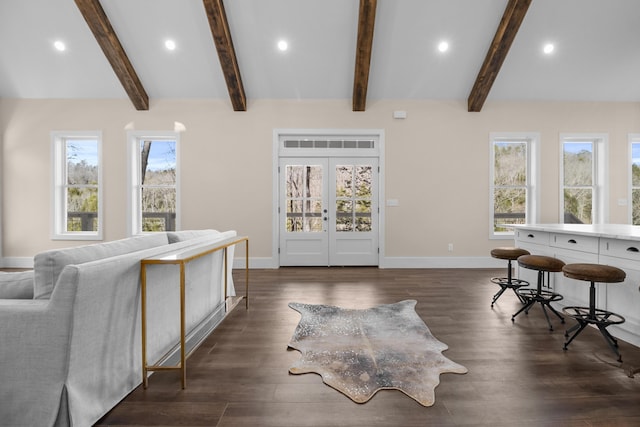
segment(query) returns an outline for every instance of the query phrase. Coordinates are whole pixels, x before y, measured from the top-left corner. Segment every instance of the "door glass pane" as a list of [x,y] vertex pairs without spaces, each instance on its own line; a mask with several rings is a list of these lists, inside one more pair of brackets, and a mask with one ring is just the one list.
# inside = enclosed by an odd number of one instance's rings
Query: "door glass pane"
[[302,201],[300,200],[287,199],[286,206],[287,211],[286,214],[287,218],[287,222],[286,226],[288,232],[302,231]]
[[306,200],[305,207],[305,232],[322,232],[322,211],[321,213],[322,206],[321,201],[317,200]]
[[336,231],[341,232],[366,232],[371,231],[371,226],[372,168],[370,165],[336,165],[336,172],[335,192],[336,200]]
[[358,166],[356,170],[356,183],[357,197],[362,198],[371,199],[371,190],[372,174],[372,170],[371,166]]
[[361,200],[356,202],[356,231],[363,232],[367,232],[371,231],[372,227],[371,214],[371,200]]
[[321,165],[287,165],[285,169],[286,189],[286,232],[323,232],[322,200],[323,170]]
[[336,231],[340,232],[343,231],[353,231],[353,201],[349,200],[336,200]]
[[339,165],[336,168],[336,197],[352,197],[353,193],[352,185],[353,183],[353,166]]
[[322,167],[318,165],[314,166],[306,166],[306,175],[305,177],[307,185],[306,191],[307,197],[317,198],[321,199],[322,195]]
[[295,165],[286,165],[286,194],[287,198],[297,198],[302,196],[303,182],[303,166]]

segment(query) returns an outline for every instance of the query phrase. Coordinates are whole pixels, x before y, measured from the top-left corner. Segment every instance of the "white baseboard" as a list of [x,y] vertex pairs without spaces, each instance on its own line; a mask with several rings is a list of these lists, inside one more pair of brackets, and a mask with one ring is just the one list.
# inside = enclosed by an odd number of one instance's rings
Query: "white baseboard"
[[[489,268],[506,268],[505,262],[491,257],[387,257],[381,259],[379,268]],[[2,259],[2,268],[33,268],[33,258],[29,257],[6,257]],[[249,269],[275,269],[279,268],[277,260],[271,257],[254,257],[249,259]],[[240,258],[235,258],[233,264],[234,269],[245,269],[245,258]]]
[[[274,258],[268,257],[249,257],[249,269],[276,269],[280,267],[277,262]],[[244,256],[239,258],[234,258],[233,267],[235,269],[244,269],[246,264]]]

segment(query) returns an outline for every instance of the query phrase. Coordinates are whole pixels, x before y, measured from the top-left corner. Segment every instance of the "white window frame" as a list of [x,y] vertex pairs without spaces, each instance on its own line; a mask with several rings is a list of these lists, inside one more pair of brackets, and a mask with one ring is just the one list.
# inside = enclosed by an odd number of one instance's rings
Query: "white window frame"
[[514,231],[494,232],[494,215],[495,211],[494,202],[494,179],[495,175],[494,160],[495,155],[494,148],[494,142],[525,142],[527,147],[527,160],[526,171],[527,175],[526,184],[526,195],[525,222],[530,224],[538,222],[539,212],[539,199],[538,182],[539,178],[540,134],[536,132],[491,132],[489,139],[490,161],[489,170],[490,187],[489,196],[489,239],[511,239],[514,235]]
[[559,223],[564,223],[564,142],[574,142],[589,141],[593,143],[593,180],[592,189],[593,193],[592,200],[592,224],[606,224],[609,220],[609,209],[608,202],[609,198],[608,159],[608,134],[604,133],[561,133],[559,141],[559,167],[560,171],[559,178]]
[[[628,182],[628,194],[627,198],[628,212],[628,223],[633,225],[633,200],[632,193],[634,189],[633,184],[633,176],[632,172],[633,158],[633,144],[640,144],[640,134],[628,134],[628,148],[629,146],[628,157],[629,161],[628,163],[629,167]],[[635,187],[639,189],[640,187]]]
[[176,145],[176,213],[175,226],[176,230],[180,230],[181,207],[180,198],[180,133],[173,131],[127,131],[127,151],[128,155],[127,168],[128,189],[127,198],[127,232],[129,236],[149,234],[153,232],[143,232],[142,227],[141,196],[141,156],[139,145],[141,140],[153,139],[154,140],[168,140],[175,141]]
[[[102,240],[104,225],[102,187],[102,131],[52,131],[51,135],[52,183],[53,187],[52,191],[51,240]],[[67,203],[66,199],[67,181],[67,170],[66,145],[67,141],[76,139],[97,139],[98,163],[98,224],[97,231],[67,231]]]

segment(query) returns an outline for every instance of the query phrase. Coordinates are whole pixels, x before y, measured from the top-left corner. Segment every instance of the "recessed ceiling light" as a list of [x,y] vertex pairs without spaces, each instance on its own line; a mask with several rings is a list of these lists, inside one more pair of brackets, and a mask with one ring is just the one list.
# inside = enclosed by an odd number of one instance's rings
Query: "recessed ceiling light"
[[53,43],[55,49],[61,52],[66,50],[66,46],[65,43],[59,40],[58,40]]
[[546,43],[543,48],[543,52],[546,54],[551,54],[554,50],[554,45],[551,43]]
[[278,41],[277,46],[280,51],[284,51],[288,50],[288,45],[287,41],[283,40],[279,40],[281,41]]
[[167,40],[166,40],[164,44],[166,49],[170,51],[172,51],[176,49],[176,44],[174,40],[169,39]]
[[444,41],[441,41],[438,45],[438,50],[441,52],[445,52],[449,49],[449,45],[448,42]]

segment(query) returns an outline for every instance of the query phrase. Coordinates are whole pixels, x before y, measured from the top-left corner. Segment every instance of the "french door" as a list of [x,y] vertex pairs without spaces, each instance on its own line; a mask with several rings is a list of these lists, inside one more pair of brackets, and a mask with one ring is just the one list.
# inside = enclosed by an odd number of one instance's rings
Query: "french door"
[[378,183],[379,178],[378,159],[365,157],[319,157],[287,158],[281,157],[279,163],[279,257],[281,266],[329,266],[378,265],[378,230],[379,226]]

